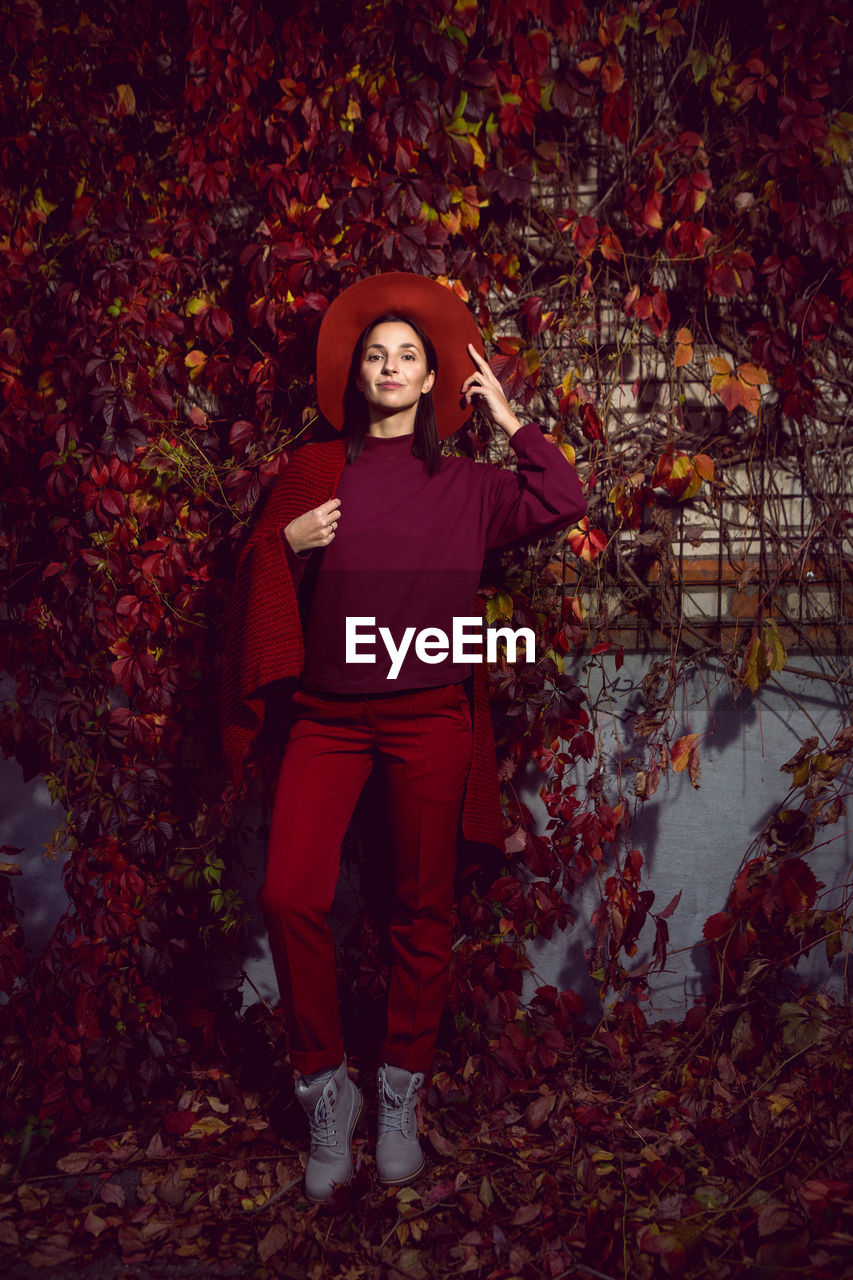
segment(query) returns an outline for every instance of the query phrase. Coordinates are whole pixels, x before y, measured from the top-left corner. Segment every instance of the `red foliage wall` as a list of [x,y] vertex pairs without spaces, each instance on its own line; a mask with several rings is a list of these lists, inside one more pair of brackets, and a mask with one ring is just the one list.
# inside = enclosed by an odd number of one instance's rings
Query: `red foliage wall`
[[[793,450],[835,423],[848,364],[853,222],[842,196],[851,140],[840,80],[849,41],[846,5],[778,0],[726,14],[693,4],[439,0],[339,6],[315,0],[280,6],[221,0],[173,6],[15,0],[2,23],[0,428],[3,575],[2,660],[14,690],[0,712],[2,746],[30,776],[43,772],[67,819],[55,845],[70,852],[65,877],[71,905],[46,952],[25,969],[7,901],[1,972],[12,997],[5,1011],[7,1056],[27,1064],[7,1080],[7,1115],[27,1105],[69,1134],[102,1130],[170,1089],[189,1053],[229,1043],[238,1015],[207,980],[204,939],[221,946],[239,925],[242,905],[227,870],[240,859],[240,840],[215,749],[217,668],[235,557],[257,508],[295,444],[315,429],[311,349],[327,301],[359,275],[392,267],[450,279],[495,341],[494,366],[514,395],[576,451],[595,510],[593,525],[576,531],[564,556],[583,574],[618,530],[636,525],[642,503],[684,501],[713,480],[712,439],[690,435],[673,397],[666,429],[638,457],[609,436],[603,382],[569,376],[566,352],[582,365],[599,345],[606,308],[664,353],[676,381],[700,342],[713,354],[711,388],[730,413],[730,442],[777,439]],[[504,781],[529,758],[541,765],[551,829],[537,837],[509,785],[510,862],[488,895],[462,897],[455,1005],[468,1046],[501,1041],[498,1075],[525,1070],[558,1048],[578,1002],[548,991],[526,1025],[516,1018],[524,938],[567,921],[571,891],[604,859],[610,869],[592,966],[617,984],[652,908],[618,782],[597,773],[588,795],[574,795],[571,763],[596,754],[588,713],[566,661],[588,638],[562,587],[545,595],[533,585],[489,594],[493,616],[534,617],[550,656],[530,675],[495,674]],[[598,195],[575,208],[567,194],[589,173]],[[657,915],[657,958],[665,947],[665,911]]]

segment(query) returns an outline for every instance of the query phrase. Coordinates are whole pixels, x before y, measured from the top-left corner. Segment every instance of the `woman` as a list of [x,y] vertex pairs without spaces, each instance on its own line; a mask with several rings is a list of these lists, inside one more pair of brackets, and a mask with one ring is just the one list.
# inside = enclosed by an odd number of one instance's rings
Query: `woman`
[[[394,893],[387,1026],[378,1072],[379,1128],[376,1158],[380,1180],[394,1184],[410,1181],[423,1166],[416,1116],[417,1093],[429,1069],[446,993],[452,940],[450,926],[458,828],[469,839],[503,845],[483,665],[474,663],[442,642],[471,611],[485,551],[568,525],[587,510],[575,471],[535,424],[520,425],[483,356],[482,340],[467,309],[450,290],[422,276],[391,272],[362,281],[343,291],[324,315],[318,342],[317,385],[320,410],[345,438],[299,449],[287,466],[241,559],[226,657],[225,745],[235,776],[264,716],[264,692],[277,681],[302,674],[274,802],[265,882],[259,895],[287,1018],[298,1099],[308,1117],[312,1140],[304,1187],[311,1200],[325,1201],[352,1173],[351,1138],[363,1102],[348,1074],[337,1002],[334,942],[327,921],[338,877],[341,840],[375,760],[384,768],[391,822]],[[440,454],[439,441],[464,425],[475,402],[510,439],[518,459],[517,472]],[[303,640],[295,594],[304,577],[311,588]]]

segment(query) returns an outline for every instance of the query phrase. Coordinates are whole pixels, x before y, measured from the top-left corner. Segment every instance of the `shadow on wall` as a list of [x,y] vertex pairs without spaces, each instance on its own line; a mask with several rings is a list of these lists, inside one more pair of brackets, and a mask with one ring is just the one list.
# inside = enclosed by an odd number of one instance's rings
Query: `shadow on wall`
[[[648,801],[635,800],[631,842],[643,855],[646,886],[655,892],[653,911],[662,911],[680,890],[681,900],[669,921],[668,967],[650,979],[651,1016],[679,1018],[710,985],[710,964],[701,936],[706,918],[723,909],[743,858],[773,812],[783,802],[792,779],[780,769],[805,739],[819,730],[827,740],[834,735],[848,709],[844,693],[826,682],[779,673],[780,687],[766,686],[756,697],[743,689],[736,700],[721,667],[706,664],[684,683],[677,724],[670,726],[670,742],[685,733],[700,733],[701,776],[695,789],[686,772],[663,774],[658,792]],[[643,707],[638,686],[648,666],[647,659],[630,654],[616,677],[606,668],[610,724],[604,726],[604,746],[610,777],[621,776],[626,799],[633,796],[631,775],[646,762],[650,743],[631,732],[632,715]],[[538,942],[532,950],[538,981],[575,990],[584,997],[593,1016],[599,1012],[598,995],[588,975],[585,953],[593,941],[588,921],[598,901],[598,889],[592,881],[576,904],[576,926],[548,942]],[[826,828],[826,841],[808,854],[808,862],[826,890],[820,905],[829,910],[839,902],[849,873],[853,848],[849,824]],[[786,975],[792,985],[823,986],[840,995],[848,981],[843,954],[829,966],[823,947],[817,947]],[[543,829],[547,816],[537,793],[541,780],[534,773],[522,797]],[[650,959],[654,923],[648,922],[629,966],[638,968]],[[600,670],[587,666],[590,701],[595,704],[603,682]],[[820,668],[818,664],[799,658],[798,665]]]
[[17,761],[0,758],[0,845],[6,848],[5,859],[20,864],[21,875],[12,877],[11,884],[29,956],[38,954],[47,942],[68,903],[62,880],[63,860],[46,858],[44,849],[54,833],[62,814],[52,802],[44,778],[38,778],[25,783]]

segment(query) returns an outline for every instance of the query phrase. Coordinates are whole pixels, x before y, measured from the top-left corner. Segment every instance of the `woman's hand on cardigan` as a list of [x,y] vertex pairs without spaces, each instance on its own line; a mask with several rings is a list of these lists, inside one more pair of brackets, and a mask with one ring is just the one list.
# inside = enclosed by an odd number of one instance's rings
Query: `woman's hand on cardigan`
[[521,425],[512,411],[501,384],[484,358],[478,353],[473,345],[469,343],[467,347],[469,353],[477,369],[463,382],[461,392],[469,406],[476,397],[476,407],[482,409],[493,424],[499,427],[510,437],[519,429]]
[[290,546],[297,554],[319,548],[324,548],[333,540],[341,514],[340,510],[341,504],[340,499],[333,498],[291,521],[282,531]]

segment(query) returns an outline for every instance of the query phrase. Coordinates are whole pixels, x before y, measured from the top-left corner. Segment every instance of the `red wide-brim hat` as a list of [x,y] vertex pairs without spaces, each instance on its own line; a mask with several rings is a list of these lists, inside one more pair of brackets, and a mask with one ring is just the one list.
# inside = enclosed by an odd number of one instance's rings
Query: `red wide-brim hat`
[[318,338],[316,372],[318,402],[321,413],[338,431],[344,427],[346,389],[355,347],[365,329],[383,314],[391,313],[413,321],[428,335],[436,350],[438,370],[432,393],[439,438],[445,438],[460,429],[470,417],[472,410],[461,395],[462,382],[476,370],[466,345],[471,342],[480,354],[484,354],[484,345],[474,319],[461,299],[449,288],[428,277],[408,272],[389,272],[366,278],[348,287],[331,304],[323,317]]

